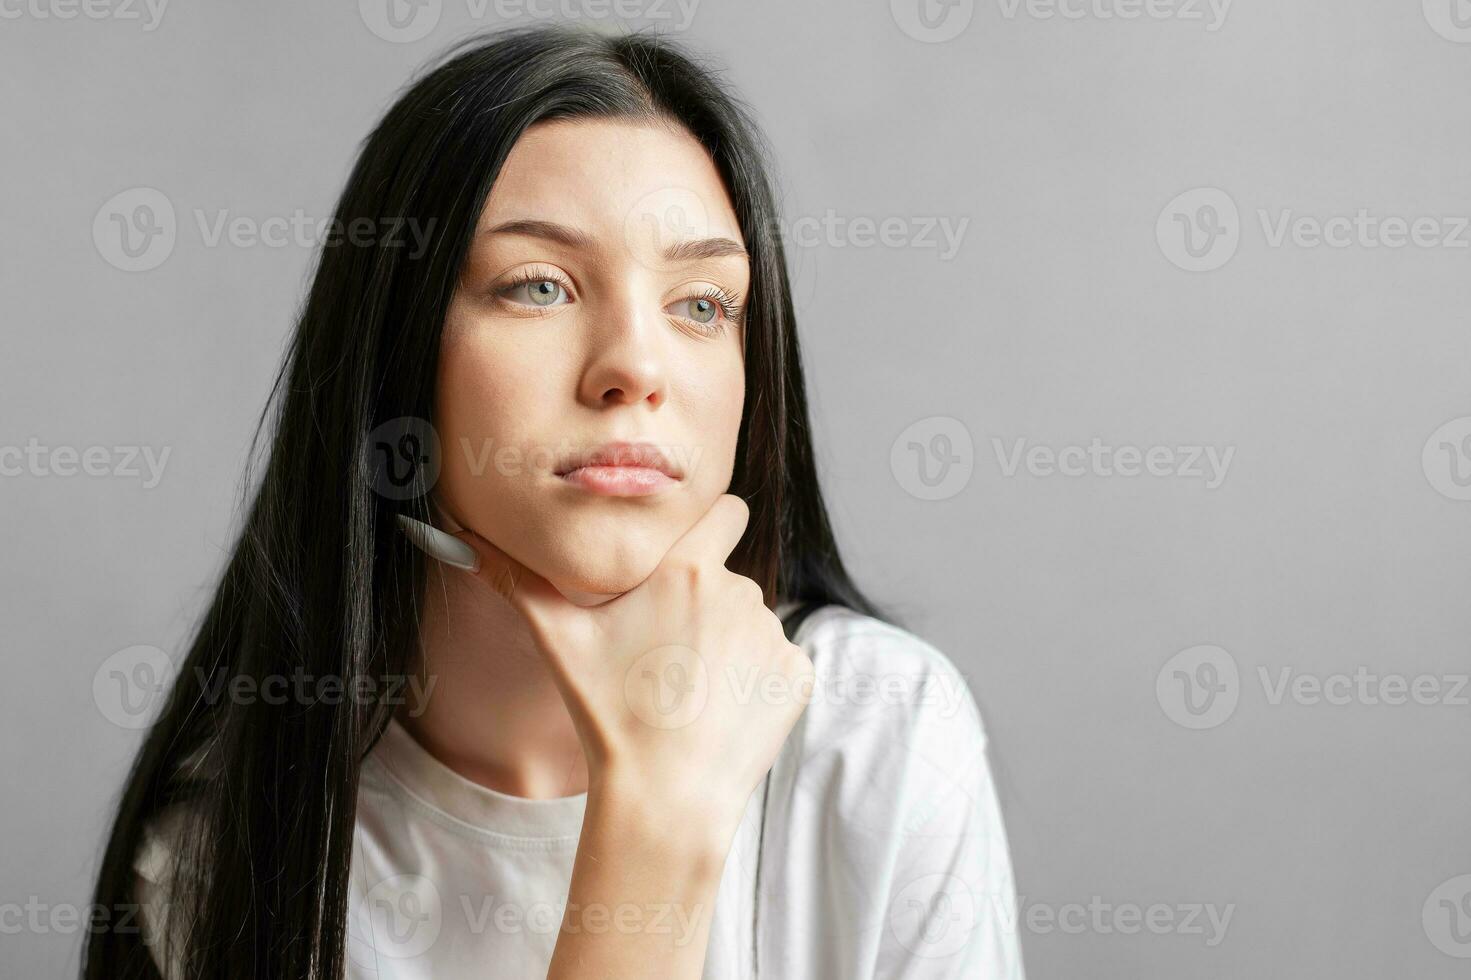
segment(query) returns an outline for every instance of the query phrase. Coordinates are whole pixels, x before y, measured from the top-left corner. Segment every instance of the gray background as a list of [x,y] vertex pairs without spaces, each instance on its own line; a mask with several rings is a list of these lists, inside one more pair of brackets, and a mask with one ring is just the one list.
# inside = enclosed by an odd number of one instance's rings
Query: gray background
[[[723,64],[772,137],[786,218],[900,219],[889,245],[870,243],[859,225],[791,252],[828,501],[859,579],[963,669],[988,720],[1024,910],[1023,939],[1031,977],[1465,977],[1471,906],[1453,923],[1447,906],[1471,892],[1471,709],[1456,682],[1471,666],[1471,503],[1453,477],[1471,470],[1470,231],[1458,247],[1274,245],[1260,215],[1419,217],[1471,216],[1471,41],[1448,26],[1451,0],[1237,0],[1219,25],[1113,0],[1092,0],[1072,19],[1000,0],[930,8],[954,38],[927,40],[913,1],[811,4],[702,0],[685,31],[674,5],[630,0],[633,22],[679,32]],[[163,478],[24,471],[0,477],[0,590],[6,608],[0,729],[6,800],[0,818],[0,907],[85,905],[111,801],[139,739],[93,689],[112,657],[139,645],[178,655],[230,541],[247,445],[303,291],[312,249],[206,243],[194,215],[327,217],[360,141],[416,66],[465,33],[562,12],[432,1],[416,41],[375,35],[374,3],[170,5],[150,31],[146,8],[29,0],[0,20],[7,97],[0,101],[0,268],[6,357],[0,358],[0,444],[170,448]],[[1084,447],[1095,437],[1108,446],[1235,447],[1219,487],[1199,477],[1006,471],[993,443]],[[173,249],[155,269],[128,273],[92,234],[115,195],[141,186],[162,192],[178,215]],[[1434,704],[1389,704],[1358,692],[1341,705],[1272,695],[1282,669],[1321,680],[1361,668],[1378,677],[1432,678]],[[1210,272],[1180,269],[1173,213],[1207,221],[1194,188],[1218,188],[1239,210],[1234,254]],[[62,923],[0,933],[0,976],[61,976],[75,970],[81,936]],[[1223,707],[1196,729],[1170,658],[1210,643]],[[1042,915],[1087,907],[1169,906],[1177,926],[1155,933],[1105,911],[1066,931]],[[954,457],[942,500],[917,479],[909,441]],[[969,222],[954,256],[916,241],[926,217]],[[1182,922],[1189,905],[1233,910],[1223,941]],[[567,0],[567,10],[600,27],[616,24],[594,0]]]

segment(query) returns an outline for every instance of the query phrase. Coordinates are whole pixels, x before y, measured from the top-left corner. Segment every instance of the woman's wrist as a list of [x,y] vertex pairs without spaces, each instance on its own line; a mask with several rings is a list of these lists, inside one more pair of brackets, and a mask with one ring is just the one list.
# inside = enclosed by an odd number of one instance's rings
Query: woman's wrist
[[729,840],[720,840],[724,832],[686,812],[676,813],[635,783],[595,778],[589,789],[583,825],[567,897],[567,910],[548,971],[549,980],[585,980],[590,977],[637,976],[672,980],[699,977],[708,946],[709,934]]
[[671,797],[649,792],[648,785],[608,774],[594,780],[589,787],[582,834],[617,843],[623,850],[646,854],[657,863],[674,862],[686,870],[688,883],[718,882],[741,815],[707,797],[692,793]]

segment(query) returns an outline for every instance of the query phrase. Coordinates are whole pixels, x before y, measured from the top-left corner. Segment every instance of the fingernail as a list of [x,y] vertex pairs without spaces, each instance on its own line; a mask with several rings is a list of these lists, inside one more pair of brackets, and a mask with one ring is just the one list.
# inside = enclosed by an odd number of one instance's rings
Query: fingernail
[[479,565],[479,556],[471,546],[447,533],[428,524],[404,515],[397,515],[397,520],[402,530],[415,545],[431,557],[450,566],[469,572],[477,572]]

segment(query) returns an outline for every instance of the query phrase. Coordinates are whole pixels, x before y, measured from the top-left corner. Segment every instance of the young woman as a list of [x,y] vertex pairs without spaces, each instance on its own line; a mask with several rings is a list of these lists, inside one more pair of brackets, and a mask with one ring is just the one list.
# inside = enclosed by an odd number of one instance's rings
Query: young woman
[[760,141],[742,108],[703,69],[662,40],[540,28],[501,34],[458,50],[409,89],[367,140],[336,211],[342,235],[326,245],[275,393],[270,452],[234,552],[165,705],[129,776],[99,876],[96,905],[119,912],[88,939],[84,978],[289,978],[1021,978],[1010,864],[974,700],[943,654],[881,617],[845,573],[817,486],[792,305]]

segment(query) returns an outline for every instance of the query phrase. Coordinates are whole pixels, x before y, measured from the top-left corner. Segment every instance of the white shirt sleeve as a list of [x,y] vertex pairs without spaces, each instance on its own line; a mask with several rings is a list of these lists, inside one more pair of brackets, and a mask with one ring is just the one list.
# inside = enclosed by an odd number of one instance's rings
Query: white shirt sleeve
[[1024,980],[1018,931],[1017,904],[1008,844],[988,758],[988,742],[977,708],[960,674],[946,663],[927,683],[952,685],[936,704],[921,704],[909,743],[895,746],[908,754],[901,794],[905,802],[898,834],[902,842],[892,870],[886,926],[875,963],[875,978],[889,980]]
[[149,827],[134,859],[134,896],[139,908],[138,916],[142,942],[148,947],[155,965],[165,980],[184,980],[179,936],[169,926],[170,897],[168,879],[172,857],[169,835],[177,832],[176,813],[168,812],[165,817]]
[[802,641],[812,655],[817,677],[813,696],[773,770],[770,856],[762,889],[766,942],[761,973],[836,980],[1025,980],[1017,924],[1015,888],[1007,838],[988,759],[988,737],[964,677],[944,654],[907,631],[845,609],[830,607],[813,615]]

